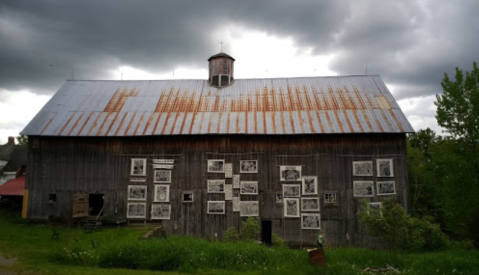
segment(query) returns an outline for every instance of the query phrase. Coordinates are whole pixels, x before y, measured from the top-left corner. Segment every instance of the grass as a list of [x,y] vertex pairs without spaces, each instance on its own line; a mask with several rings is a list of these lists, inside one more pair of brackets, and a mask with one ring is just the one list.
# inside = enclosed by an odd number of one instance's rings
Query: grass
[[[71,228],[55,227],[60,234],[59,240],[52,240],[53,231],[51,226],[31,223],[9,217],[7,212],[0,209],[0,250],[4,255],[17,258],[18,262],[10,267],[0,267],[0,271],[12,270],[20,274],[112,274],[116,275],[129,274],[286,274],[365,274],[361,271],[367,267],[373,268],[385,267],[389,264],[400,270],[402,274],[477,274],[479,267],[479,252],[475,250],[455,249],[433,253],[399,253],[397,259],[392,260],[387,251],[359,248],[348,248],[326,249],[327,265],[322,268],[310,266],[307,251],[282,248],[271,249],[255,243],[247,242],[230,243],[175,236],[171,236],[165,239],[139,240],[139,237],[152,228],[147,226],[139,226],[123,228],[107,228],[101,231],[86,233],[81,229],[76,227]],[[154,269],[162,271],[150,271],[145,269]]]

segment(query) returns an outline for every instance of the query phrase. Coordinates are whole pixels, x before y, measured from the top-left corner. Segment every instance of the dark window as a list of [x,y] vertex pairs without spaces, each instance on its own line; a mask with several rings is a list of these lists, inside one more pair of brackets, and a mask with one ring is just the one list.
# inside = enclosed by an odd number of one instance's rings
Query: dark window
[[55,193],[50,193],[49,196],[49,203],[56,203],[57,201],[57,197]]
[[219,86],[219,76],[215,75],[217,76],[213,76],[212,79],[211,85],[218,86]]
[[225,86],[229,85],[229,77],[226,75],[222,75],[221,78],[221,86]]

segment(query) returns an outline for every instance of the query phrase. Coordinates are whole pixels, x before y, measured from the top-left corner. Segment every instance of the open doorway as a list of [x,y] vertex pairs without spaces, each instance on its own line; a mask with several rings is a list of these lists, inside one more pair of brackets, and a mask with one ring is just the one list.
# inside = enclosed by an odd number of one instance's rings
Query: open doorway
[[92,216],[98,216],[98,215],[102,216],[103,212],[104,202],[104,195],[102,194],[89,194],[89,215]]
[[272,221],[270,220],[262,220],[261,223],[261,239],[262,243],[267,245],[270,246],[271,246],[272,242]]

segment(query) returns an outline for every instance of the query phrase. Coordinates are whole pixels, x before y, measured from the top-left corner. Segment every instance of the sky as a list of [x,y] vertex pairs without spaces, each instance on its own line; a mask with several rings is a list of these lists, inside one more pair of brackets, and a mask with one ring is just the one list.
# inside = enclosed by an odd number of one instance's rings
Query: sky
[[443,129],[436,124],[434,103],[437,94],[442,94],[441,82],[445,72],[454,79],[455,67],[471,72],[473,61],[479,61],[479,0],[404,0],[400,1],[386,0],[191,0],[81,0],[0,0],[0,144],[6,143],[9,136],[17,136],[66,80],[165,79],[208,79],[207,58],[222,51],[235,58],[235,79],[372,74],[381,76],[415,130],[430,128],[441,134]]

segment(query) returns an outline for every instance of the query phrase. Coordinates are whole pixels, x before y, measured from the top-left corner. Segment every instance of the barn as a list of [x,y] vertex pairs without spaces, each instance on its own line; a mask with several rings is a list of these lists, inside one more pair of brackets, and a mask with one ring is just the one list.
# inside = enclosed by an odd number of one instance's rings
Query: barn
[[291,245],[313,245],[320,228],[324,230],[329,245],[371,245],[356,217],[360,199],[367,199],[372,207],[380,207],[381,198],[395,195],[404,207],[408,209],[406,149],[406,134],[414,131],[380,76],[372,75],[255,79],[234,79],[234,58],[224,53],[220,53],[209,58],[209,78],[200,80],[102,81],[73,80],[66,82],[20,134],[28,136],[28,172],[26,178],[25,204],[28,218],[71,217],[95,216],[133,223],[161,223],[166,233],[221,239],[228,228],[240,229],[243,221],[251,215],[261,222],[261,240],[271,243],[271,235],[276,234]]

